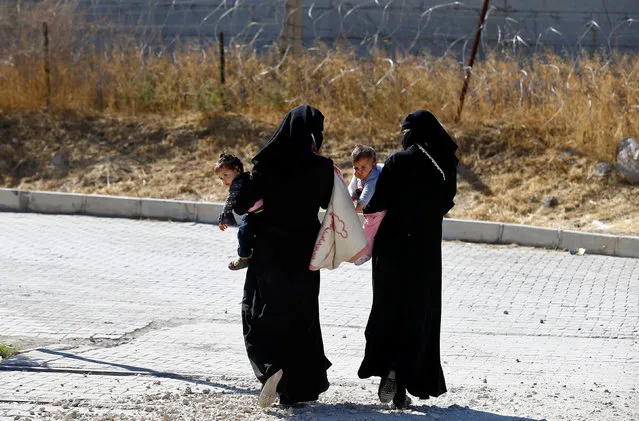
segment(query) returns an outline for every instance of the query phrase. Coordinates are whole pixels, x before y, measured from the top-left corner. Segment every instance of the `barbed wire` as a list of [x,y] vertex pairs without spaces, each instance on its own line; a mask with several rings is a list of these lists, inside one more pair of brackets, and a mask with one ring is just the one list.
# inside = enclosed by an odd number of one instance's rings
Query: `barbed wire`
[[[347,1],[319,0],[303,4],[300,19],[292,21],[285,16],[286,0],[219,0],[214,3],[201,0],[81,0],[31,3],[14,0],[0,0],[0,8],[6,11],[0,19],[0,30],[4,35],[0,41],[0,49],[12,42],[10,35],[21,27],[36,26],[33,36],[37,38],[37,26],[33,22],[62,16],[61,10],[67,10],[67,29],[82,26],[83,40],[93,36],[98,44],[107,44],[123,38],[141,45],[170,47],[182,43],[215,44],[219,33],[223,32],[230,45],[259,49],[270,46],[281,38],[283,24],[301,26],[302,44],[308,48],[320,42],[330,44],[349,44],[362,55],[381,48],[393,53],[445,55],[453,53],[463,59],[466,55],[467,45],[476,32],[479,7],[478,1],[456,1],[444,3],[426,0],[357,0]],[[639,3],[634,10],[621,9],[593,12],[584,1],[582,9],[535,8],[533,1],[526,8],[516,9],[490,6],[483,29],[480,52],[485,55],[500,50],[536,52],[545,47],[574,54],[577,49],[639,50]],[[39,9],[37,16],[25,17]],[[53,34],[59,28],[52,27]]]

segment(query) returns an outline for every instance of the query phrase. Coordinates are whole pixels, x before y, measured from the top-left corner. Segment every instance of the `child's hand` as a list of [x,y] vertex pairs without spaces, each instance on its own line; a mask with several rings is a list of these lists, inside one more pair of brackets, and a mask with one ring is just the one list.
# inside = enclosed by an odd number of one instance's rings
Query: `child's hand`
[[219,224],[218,226],[221,231],[223,231],[229,226],[226,224]]

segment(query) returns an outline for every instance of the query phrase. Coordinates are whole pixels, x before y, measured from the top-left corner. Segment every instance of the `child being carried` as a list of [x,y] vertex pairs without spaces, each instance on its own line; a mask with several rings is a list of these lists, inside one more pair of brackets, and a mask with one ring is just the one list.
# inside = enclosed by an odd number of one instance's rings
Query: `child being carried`
[[238,259],[230,262],[228,266],[230,270],[239,270],[247,267],[252,254],[256,227],[259,222],[259,215],[263,210],[263,201],[258,197],[253,185],[249,172],[245,172],[241,160],[232,154],[222,153],[215,165],[215,173],[230,191],[218,221],[219,229],[223,231],[230,225],[237,225],[232,212],[245,216],[238,230]]
[[362,213],[362,209],[369,203],[374,193],[377,181],[383,165],[377,164],[376,153],[372,146],[356,145],[351,155],[351,159],[354,172],[353,176],[349,184],[348,189],[356,208],[356,213]]

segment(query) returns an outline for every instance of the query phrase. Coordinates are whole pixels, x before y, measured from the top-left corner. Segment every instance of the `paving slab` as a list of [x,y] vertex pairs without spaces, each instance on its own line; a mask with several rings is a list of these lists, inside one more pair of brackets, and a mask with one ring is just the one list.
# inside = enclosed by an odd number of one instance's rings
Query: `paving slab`
[[[333,386],[319,404],[306,410],[254,412],[254,400],[259,390],[244,351],[241,329],[240,308],[244,272],[230,272],[225,266],[236,250],[236,229],[221,232],[216,226],[202,224],[0,212],[0,344],[29,340],[32,349],[0,364],[0,418],[61,419],[71,415],[79,419],[158,419],[166,413],[169,419],[224,419],[232,410],[237,419],[416,419],[507,420],[558,419],[564,410],[570,419],[639,419],[637,380],[639,376],[639,260],[598,255],[577,256],[561,251],[452,242],[443,242],[443,273],[442,358],[450,393],[419,404],[413,412],[389,412],[375,403],[376,382],[355,377],[364,349],[364,329],[371,303],[370,262],[360,267],[345,265],[334,271],[323,271],[320,310],[326,352],[333,365],[328,374]],[[212,405],[217,411],[197,412]]]

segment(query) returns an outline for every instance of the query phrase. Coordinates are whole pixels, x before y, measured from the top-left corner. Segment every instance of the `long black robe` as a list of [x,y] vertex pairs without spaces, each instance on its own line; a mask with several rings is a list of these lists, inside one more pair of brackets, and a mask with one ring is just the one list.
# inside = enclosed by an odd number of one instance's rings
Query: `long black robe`
[[[320,273],[308,269],[314,245],[320,226],[317,215],[320,207],[327,208],[333,189],[333,165],[330,159],[312,154],[312,133],[316,110],[309,107],[299,107],[289,113],[270,141],[256,157],[253,175],[264,200],[264,207],[245,281],[242,314],[245,343],[248,356],[257,378],[263,383],[279,369],[283,369],[283,376],[277,387],[281,403],[287,404],[317,400],[319,395],[329,387],[326,371],[332,363],[325,357],[319,319],[319,305]],[[321,137],[315,132],[316,143],[321,143]]]
[[[456,179],[454,149],[448,151],[435,147],[437,134],[431,130],[423,130],[421,139],[417,139],[415,130],[411,141],[405,143],[406,150],[393,155],[387,160],[379,177],[375,192],[364,213],[387,211],[375,238],[372,260],[373,282],[373,304],[365,332],[366,342],[365,356],[358,373],[360,379],[375,376],[386,377],[392,368],[396,371],[398,385],[417,397],[439,396],[447,391],[440,361],[441,285],[441,252],[442,218],[452,206],[456,188]],[[430,148],[426,143],[429,134],[433,137]],[[432,159],[439,165],[434,165]]]

